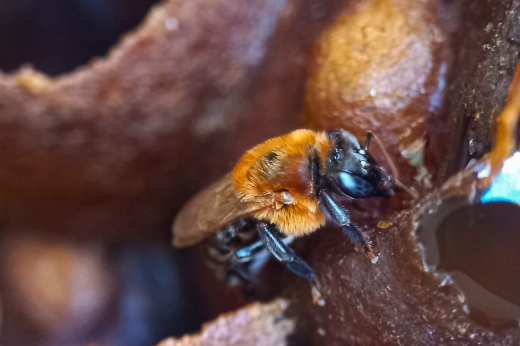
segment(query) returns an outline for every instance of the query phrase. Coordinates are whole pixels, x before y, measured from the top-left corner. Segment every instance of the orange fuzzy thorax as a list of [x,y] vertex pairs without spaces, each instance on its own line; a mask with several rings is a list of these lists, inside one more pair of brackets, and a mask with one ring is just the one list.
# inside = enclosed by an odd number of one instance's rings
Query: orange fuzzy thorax
[[[312,174],[309,170],[309,157],[312,152],[316,152],[320,159],[322,170],[326,161],[330,145],[325,133],[318,133],[308,130],[296,130],[286,135],[270,139],[245,153],[236,166],[232,173],[233,185],[243,203],[254,203],[267,198],[273,201],[273,207],[260,210],[252,216],[258,219],[267,221],[277,225],[279,230],[287,235],[296,236],[307,234],[314,231],[325,224],[325,218],[319,208],[314,189]],[[290,198],[286,198],[288,193]]]

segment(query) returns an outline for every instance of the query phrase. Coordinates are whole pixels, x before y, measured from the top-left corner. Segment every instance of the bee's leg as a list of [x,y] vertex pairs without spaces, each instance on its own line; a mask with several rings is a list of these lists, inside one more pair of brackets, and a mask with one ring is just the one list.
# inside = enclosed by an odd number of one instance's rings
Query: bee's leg
[[245,298],[254,301],[260,299],[259,289],[257,279],[258,272],[268,259],[269,255],[263,242],[259,240],[248,246],[238,249],[230,259],[227,271],[228,282],[231,286],[241,284]]
[[289,245],[285,243],[277,230],[274,225],[262,222],[259,222],[257,228],[261,239],[269,251],[280,261],[286,263],[287,268],[296,274],[310,281],[317,281],[316,277],[313,271],[302,259],[298,257]]
[[352,242],[357,243],[363,243],[367,242],[364,239],[362,232],[357,226],[352,223],[347,224],[349,225],[344,225],[343,227],[343,231],[344,233]]
[[248,267],[249,263],[245,262],[239,262],[235,263],[230,263],[227,269],[228,284],[231,286],[239,285],[247,283],[253,283],[256,281],[254,276],[249,272]]
[[225,268],[225,270],[228,286],[234,286],[241,285],[244,289],[244,293],[247,293],[249,291],[253,291],[257,284],[256,279],[256,273],[252,272],[250,267],[253,261],[253,257],[246,259],[238,260],[235,256],[229,260]]
[[365,243],[363,235],[360,229],[355,225],[351,223],[349,215],[347,211],[339,206],[334,201],[328,194],[325,190],[321,190],[319,194],[319,204],[321,211],[325,214],[326,218],[330,220],[335,224],[343,227],[343,232],[352,242],[357,243]]
[[[233,286],[246,282],[254,281],[254,277],[248,269],[248,265],[254,261],[255,248],[253,245],[258,243],[264,245],[257,239],[259,238],[255,227],[242,220],[236,222],[225,227],[217,233],[215,239],[207,241],[206,254],[207,264],[212,268],[220,279],[227,279],[229,285]],[[237,252],[241,252],[241,249],[245,249],[245,252],[250,255],[237,256]]]
[[257,241],[251,245],[240,249],[236,251],[236,257],[239,259],[244,259],[246,260],[255,255],[261,251],[265,249],[265,247],[262,241]]

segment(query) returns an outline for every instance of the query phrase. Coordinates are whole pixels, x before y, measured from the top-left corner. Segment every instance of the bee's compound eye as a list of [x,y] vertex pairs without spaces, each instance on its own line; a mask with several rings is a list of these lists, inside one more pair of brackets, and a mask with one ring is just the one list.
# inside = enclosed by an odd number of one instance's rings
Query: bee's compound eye
[[340,189],[346,194],[351,197],[358,198],[369,197],[373,195],[374,187],[368,181],[356,175],[351,174],[347,172],[340,172],[339,175]]

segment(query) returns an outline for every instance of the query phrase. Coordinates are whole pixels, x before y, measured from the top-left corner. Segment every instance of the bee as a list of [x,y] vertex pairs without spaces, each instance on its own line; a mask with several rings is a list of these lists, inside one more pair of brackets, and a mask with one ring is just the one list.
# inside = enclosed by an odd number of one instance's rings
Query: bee
[[368,132],[364,146],[348,131],[337,129],[325,133],[308,130],[297,130],[285,135],[270,139],[246,152],[238,162],[232,172],[226,175],[190,200],[178,214],[172,228],[174,247],[188,247],[206,240],[208,258],[215,268],[219,269],[219,275],[227,277],[230,284],[251,281],[270,254],[285,264],[290,271],[310,281],[316,281],[316,276],[308,264],[298,257],[290,246],[293,239],[312,233],[329,221],[342,228],[345,235],[353,242],[367,244],[360,229],[351,222],[348,211],[340,206],[339,201],[359,198],[378,197],[390,198],[394,193],[393,179],[374,159],[368,151],[372,134]]

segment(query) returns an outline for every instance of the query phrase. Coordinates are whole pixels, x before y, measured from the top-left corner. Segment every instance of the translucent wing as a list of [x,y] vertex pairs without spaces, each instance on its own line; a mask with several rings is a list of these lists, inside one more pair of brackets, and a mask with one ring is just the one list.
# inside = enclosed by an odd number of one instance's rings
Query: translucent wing
[[214,234],[224,227],[240,219],[250,217],[260,211],[273,207],[273,199],[268,197],[264,200],[252,203],[243,202],[239,199],[237,194],[232,185],[231,174],[228,174],[191,199],[178,214],[173,225],[173,243],[175,247],[188,247],[193,245]]

